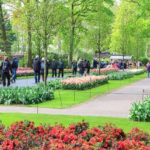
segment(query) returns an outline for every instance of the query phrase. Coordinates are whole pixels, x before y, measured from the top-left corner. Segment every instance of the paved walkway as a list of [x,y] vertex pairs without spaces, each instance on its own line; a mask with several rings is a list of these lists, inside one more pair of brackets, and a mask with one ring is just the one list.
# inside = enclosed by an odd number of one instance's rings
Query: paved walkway
[[[65,109],[55,109],[43,108],[39,108],[38,112],[42,114],[56,114],[69,115],[98,116],[103,116],[122,117],[128,117],[130,108],[132,103],[134,102],[142,99],[144,95],[150,95],[150,79],[145,79],[125,87],[118,90],[116,90],[111,93],[101,96],[98,97],[92,100],[80,105]],[[37,113],[37,108],[30,107],[8,106],[0,106],[0,112],[10,112],[29,113]],[[144,94],[143,93],[143,88],[144,90]]]
[[[24,87],[35,86],[36,85],[34,79],[34,77],[32,78],[33,77],[29,77],[25,79],[18,79],[17,78],[16,83],[11,83],[11,85],[9,86],[14,87]],[[50,77],[49,76],[48,81],[57,79],[55,78]],[[0,87],[2,87],[2,84],[0,84]]]

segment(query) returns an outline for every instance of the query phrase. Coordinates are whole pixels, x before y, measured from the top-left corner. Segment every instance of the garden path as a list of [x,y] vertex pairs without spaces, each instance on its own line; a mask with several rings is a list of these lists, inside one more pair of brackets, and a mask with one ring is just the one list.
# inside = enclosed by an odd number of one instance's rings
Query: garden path
[[[34,80],[34,76],[33,78],[29,77],[24,78],[26,79],[18,79],[17,78],[16,83],[11,83],[11,85],[9,86],[14,87],[22,87],[35,86],[36,85]],[[49,76],[48,81],[53,80],[55,80],[55,78],[50,77]],[[2,87],[2,84],[0,84],[0,87]]]
[[[45,114],[52,114],[67,115],[96,116],[104,116],[119,117],[123,117],[127,118],[129,114],[129,110],[131,106],[132,103],[134,102],[142,99],[144,95],[150,95],[150,79],[146,79],[142,80],[132,84],[109,93],[102,96],[99,96],[90,101],[70,108],[60,109],[38,108],[38,113]],[[37,113],[37,108],[33,107],[28,107],[10,106],[0,106],[0,112],[10,112],[29,113]],[[144,90],[144,94],[143,93],[143,88]]]

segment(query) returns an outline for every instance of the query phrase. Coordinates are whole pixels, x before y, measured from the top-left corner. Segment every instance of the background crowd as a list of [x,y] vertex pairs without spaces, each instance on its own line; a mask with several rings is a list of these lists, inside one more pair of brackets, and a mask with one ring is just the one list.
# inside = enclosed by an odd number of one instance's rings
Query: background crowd
[[[94,58],[92,64],[91,64],[89,60],[83,59],[78,60],[80,61],[73,60],[72,65],[71,63],[72,75],[76,77],[77,73],[81,76],[85,76],[90,74],[90,69],[92,68],[96,69],[103,68],[108,68],[125,69],[129,69],[133,66],[131,65],[135,65],[137,68],[141,66],[141,64],[142,63],[138,62],[135,64],[132,63],[134,62],[118,60],[119,61],[105,61],[103,60],[99,61],[99,60]],[[50,68],[51,70],[51,74],[52,78],[63,78],[64,76],[64,69],[67,68],[67,67],[62,59],[57,59],[59,60],[54,59],[45,61],[45,59],[44,58],[40,58],[37,54],[33,60],[32,68],[33,67],[35,83],[39,83],[42,77],[42,81],[48,80],[47,79],[49,72]],[[12,83],[16,81],[16,76],[19,63],[19,61],[17,57],[13,57],[10,61],[8,58],[9,57],[5,57],[1,64],[0,68],[1,80],[3,84],[3,86],[9,86],[11,82],[13,82]],[[150,75],[150,63],[149,63],[146,65],[148,73],[148,78]],[[6,82],[7,80],[7,84]]]

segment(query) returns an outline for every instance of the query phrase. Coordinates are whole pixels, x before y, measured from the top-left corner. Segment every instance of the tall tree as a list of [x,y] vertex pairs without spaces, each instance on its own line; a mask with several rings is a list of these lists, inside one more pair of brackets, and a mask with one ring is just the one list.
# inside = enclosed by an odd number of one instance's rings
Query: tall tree
[[148,31],[150,30],[149,25],[150,25],[150,21],[145,15],[141,15],[141,10],[137,8],[140,7],[135,3],[123,0],[122,0],[116,13],[116,16],[115,21],[113,25],[113,29],[111,41],[111,49],[113,52],[117,52],[122,54],[126,54],[133,55],[137,58],[135,59],[139,59],[139,56],[144,56],[145,54],[146,41],[148,41],[149,33]]
[[7,53],[8,54],[10,54],[10,45],[8,43],[6,27],[4,17],[4,13],[2,5],[2,3],[3,5],[2,0],[0,0],[0,26],[1,32],[0,36],[1,36],[2,45],[1,49]]
[[92,4],[93,4],[93,0],[68,0],[67,6],[69,9],[68,19],[69,21],[69,63],[70,65],[72,61],[75,48],[75,46],[77,46],[79,38],[80,33],[78,32],[82,32],[84,27],[83,24],[84,20],[87,16],[88,14],[91,10]]

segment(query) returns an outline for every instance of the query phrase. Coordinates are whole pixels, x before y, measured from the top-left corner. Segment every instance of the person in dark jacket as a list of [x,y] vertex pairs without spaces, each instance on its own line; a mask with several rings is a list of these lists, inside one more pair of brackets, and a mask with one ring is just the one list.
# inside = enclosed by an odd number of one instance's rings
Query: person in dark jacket
[[2,71],[2,78],[3,86],[6,86],[6,78],[7,80],[7,86],[10,86],[10,82],[11,70],[11,64],[8,58],[6,57],[2,63],[1,65]]
[[97,68],[98,62],[95,58],[93,61],[93,68]]
[[150,77],[150,63],[149,61],[146,65],[147,71],[147,75],[149,79]]
[[57,77],[57,70],[58,64],[56,60],[54,58],[53,61],[51,63],[52,75],[52,77]]
[[87,69],[87,73],[89,76],[90,72],[90,68],[91,68],[89,60],[87,60],[87,67],[86,65]]
[[35,83],[39,83],[40,81],[40,74],[41,66],[41,62],[39,56],[37,55],[33,61],[33,66],[35,81]]
[[77,72],[77,61],[73,61],[72,64],[72,74],[76,76]]
[[59,69],[58,73],[58,77],[60,77],[60,75],[63,79],[64,75],[64,62],[61,60],[59,60],[58,65],[58,71]]
[[[44,72],[45,74],[44,70],[45,72],[45,60],[46,59],[42,58],[41,63],[41,70],[42,80],[45,81],[44,76]],[[47,79],[48,73],[48,69],[49,65],[48,67],[48,62],[46,62],[46,81]]]
[[15,82],[16,80],[17,71],[18,67],[18,60],[15,56],[12,61],[12,82]]
[[85,61],[81,60],[78,65],[80,75],[83,76],[84,72],[84,62]]

